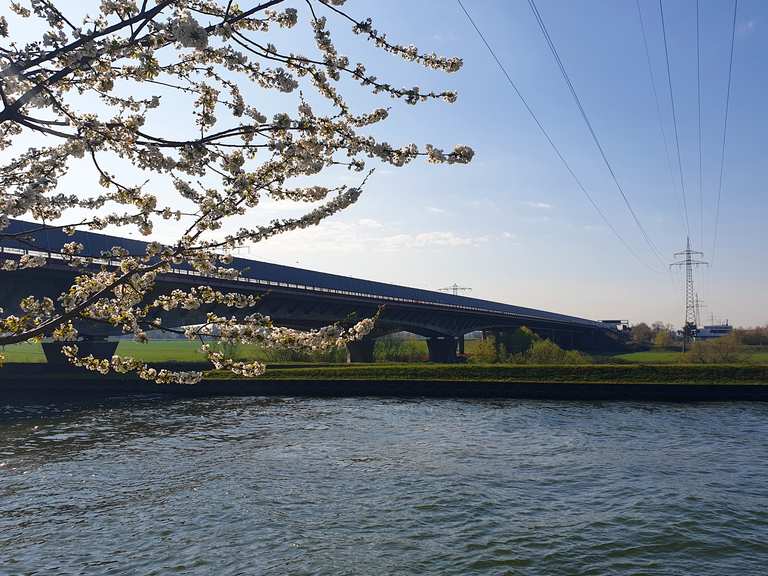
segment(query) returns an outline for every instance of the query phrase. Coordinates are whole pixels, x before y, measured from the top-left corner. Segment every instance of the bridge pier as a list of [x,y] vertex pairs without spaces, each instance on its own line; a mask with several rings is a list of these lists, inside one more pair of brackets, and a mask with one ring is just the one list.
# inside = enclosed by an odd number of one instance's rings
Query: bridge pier
[[69,345],[77,345],[78,349],[78,356],[82,357],[92,355],[96,358],[101,359],[111,359],[115,352],[118,345],[118,341],[108,341],[105,339],[87,339],[80,341],[55,341],[42,343],[42,348],[48,364],[57,367],[72,366],[62,351],[63,347]]
[[429,353],[429,361],[439,363],[453,363],[457,362],[456,350],[457,348],[457,338],[452,337],[434,337],[426,339]]
[[462,334],[457,338],[458,342],[458,354],[463,355],[465,354],[465,336],[466,335]]
[[347,363],[374,363],[374,353],[375,339],[370,337],[364,337],[363,339],[355,341],[348,342],[346,346],[347,350]]

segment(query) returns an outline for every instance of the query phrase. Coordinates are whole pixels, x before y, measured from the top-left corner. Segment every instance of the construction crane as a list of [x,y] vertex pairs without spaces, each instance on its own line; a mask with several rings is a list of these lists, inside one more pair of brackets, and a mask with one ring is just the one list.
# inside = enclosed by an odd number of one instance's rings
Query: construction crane
[[454,296],[458,296],[460,292],[472,291],[472,288],[459,286],[459,285],[455,283],[452,285],[444,288],[440,288],[439,291],[448,292],[452,293]]

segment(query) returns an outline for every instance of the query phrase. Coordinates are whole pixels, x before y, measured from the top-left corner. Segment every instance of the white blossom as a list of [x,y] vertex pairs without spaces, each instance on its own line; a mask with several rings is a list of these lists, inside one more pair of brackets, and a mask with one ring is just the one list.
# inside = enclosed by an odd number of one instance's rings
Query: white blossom
[[176,19],[170,22],[170,30],[175,40],[185,47],[202,50],[208,46],[208,33],[191,15],[187,14],[182,17]]
[[[77,327],[84,321],[103,323],[142,342],[150,339],[150,329],[168,330],[161,315],[173,311],[229,310],[229,315],[207,314],[205,324],[186,328],[186,337],[314,350],[343,345],[371,333],[376,319],[366,319],[349,328],[336,325],[302,332],[278,326],[255,311],[260,299],[254,295],[218,291],[204,285],[158,294],[158,280],[182,267],[205,277],[238,281],[244,271],[231,255],[238,247],[318,224],[359,200],[368,176],[352,187],[321,185],[310,180],[335,165],[362,173],[370,160],[400,167],[422,157],[431,163],[464,164],[475,154],[468,146],[457,146],[450,152],[408,141],[389,143],[369,133],[390,116],[388,107],[354,111],[344,95],[352,79],[352,87],[414,105],[430,100],[456,101],[456,92],[395,86],[341,52],[335,44],[335,26],[352,23],[352,31],[386,53],[448,74],[459,69],[463,62],[390,41],[369,19],[357,19],[342,10],[343,0],[310,0],[282,10],[262,9],[247,13],[252,4],[215,0],[140,2],[133,0],[92,0],[89,16],[77,21],[68,2],[32,0],[10,3],[16,18],[36,18],[21,39],[0,15],[0,88],[4,97],[0,111],[0,240],[14,217],[33,220],[72,236],[79,230],[118,229],[147,238],[147,247],[136,254],[127,246],[113,246],[99,254],[87,254],[82,241],[66,241],[51,250],[71,268],[74,279],[66,291],[45,298],[23,297],[12,310],[0,311],[0,345],[43,337],[69,342],[65,350],[72,363],[100,373],[115,371],[162,383],[195,383],[202,374],[158,369],[128,357],[99,358],[79,355]],[[254,213],[264,198],[316,204],[302,216],[258,225]],[[9,282],[16,271],[49,265],[48,258],[33,250],[24,254],[2,254],[0,282]],[[249,378],[263,373],[263,364],[229,358],[217,348],[201,348],[212,365]],[[315,42],[308,55],[296,53],[289,44],[303,22]],[[97,178],[88,181],[87,171],[78,172],[77,190],[66,190],[64,176],[87,161]],[[165,131],[165,115],[187,113],[189,130]],[[274,111],[262,92],[277,91],[285,105]],[[140,179],[113,167],[132,165]],[[157,194],[167,180],[174,186]],[[248,223],[235,230],[234,220]]]

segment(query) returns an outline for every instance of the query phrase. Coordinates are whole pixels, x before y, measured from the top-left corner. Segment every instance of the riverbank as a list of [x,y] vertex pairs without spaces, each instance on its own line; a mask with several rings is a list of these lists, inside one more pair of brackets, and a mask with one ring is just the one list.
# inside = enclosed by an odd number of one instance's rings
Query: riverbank
[[[571,400],[636,400],[693,401],[768,400],[768,366],[728,365],[586,365],[570,366],[396,364],[284,366],[270,368],[261,378],[243,379],[227,373],[208,372],[201,383],[190,386],[153,384],[131,377],[116,375],[103,376],[73,371],[54,374],[43,364],[16,364],[0,369],[0,399],[34,399],[109,396],[125,394],[153,394],[183,396],[249,395],[258,396],[349,397],[524,398]],[[179,369],[193,369],[201,366],[180,364]]]
[[[684,365],[614,365],[606,364],[592,365],[448,364],[362,364],[277,367],[270,368],[264,376],[272,380],[314,380],[318,381],[355,380],[385,381],[392,380],[429,381],[577,383],[627,384],[631,383],[724,384],[746,383],[751,384],[768,384],[768,365],[745,365],[741,364],[711,365],[696,364]],[[212,371],[208,373],[208,378],[217,379],[238,378],[230,373]]]

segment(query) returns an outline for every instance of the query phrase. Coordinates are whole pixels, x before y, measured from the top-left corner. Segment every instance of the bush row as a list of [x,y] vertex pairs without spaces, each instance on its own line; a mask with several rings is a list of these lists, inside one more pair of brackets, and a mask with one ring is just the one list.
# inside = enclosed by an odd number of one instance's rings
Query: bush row
[[[327,380],[403,380],[508,381],[576,382],[699,383],[743,383],[768,384],[768,366],[730,365],[705,364],[701,365],[510,365],[500,364],[486,365],[394,364],[386,365],[364,364],[352,364],[305,368],[271,368],[262,378],[268,379]],[[219,373],[210,373],[214,377],[218,377]]]

